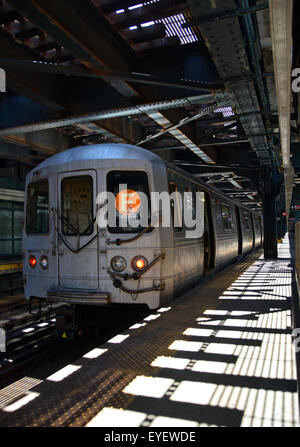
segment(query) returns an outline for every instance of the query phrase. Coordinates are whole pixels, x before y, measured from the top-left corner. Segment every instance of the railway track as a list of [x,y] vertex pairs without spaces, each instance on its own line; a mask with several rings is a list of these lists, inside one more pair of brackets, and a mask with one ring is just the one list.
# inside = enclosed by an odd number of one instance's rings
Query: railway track
[[55,314],[56,310],[52,308],[42,311],[40,315],[31,314],[24,312],[11,315],[7,315],[4,319],[0,320],[0,327],[5,334],[5,346],[2,346],[2,351],[4,347],[4,352],[0,352],[0,380],[13,374],[17,371],[23,368],[34,359],[36,359],[43,355],[48,350],[53,347],[57,338],[55,332],[55,325],[56,319]]
[[[38,368],[38,371],[34,373],[43,376],[51,373],[51,369],[55,370],[76,359],[89,350],[104,342],[122,331],[132,324],[136,323],[151,312],[147,310],[136,312],[120,310],[117,318],[116,309],[107,310],[103,312],[102,321],[102,327],[97,336],[86,336],[78,337],[73,340],[65,340],[57,336],[56,319],[57,308],[62,306],[58,304],[53,306],[51,310],[45,310],[39,317],[25,312],[18,315],[9,316],[4,320],[0,320],[0,328],[4,329],[6,333],[6,352],[0,352],[0,389],[18,376],[30,375],[32,369]],[[114,316],[114,321],[107,317],[111,311]],[[110,324],[106,325],[109,320]],[[98,319],[98,324],[101,324]]]

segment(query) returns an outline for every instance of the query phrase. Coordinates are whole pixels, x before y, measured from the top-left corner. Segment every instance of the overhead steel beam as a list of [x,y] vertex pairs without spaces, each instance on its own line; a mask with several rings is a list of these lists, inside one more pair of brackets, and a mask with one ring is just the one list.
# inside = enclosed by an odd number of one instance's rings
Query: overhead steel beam
[[[67,0],[55,2],[28,0],[18,0],[10,2],[27,16],[35,24],[61,44],[76,57],[89,67],[103,69],[105,65],[112,68],[131,69],[132,75],[132,67],[138,66],[138,61],[135,55],[100,13],[96,9],[90,0],[83,2],[76,0],[72,1],[72,8]],[[111,85],[128,98],[138,98],[137,93],[126,82],[116,77],[110,80],[104,77]],[[189,83],[183,78],[175,88],[193,87],[202,90],[206,87],[210,92],[212,84],[205,85]],[[146,83],[150,80],[145,76],[134,73],[135,79]],[[79,124],[83,123],[66,119],[59,126]],[[144,97],[151,101],[154,96],[152,90],[148,90]],[[108,115],[100,116],[96,113],[91,120],[105,119]],[[170,86],[170,80],[161,80],[161,85]],[[50,128],[59,127],[56,123],[52,122]],[[29,127],[29,129],[39,129],[39,123],[33,127]],[[21,131],[28,132],[26,125]],[[48,128],[44,123],[40,129]],[[84,123],[90,122],[85,116]],[[85,33],[88,26],[89,34]],[[132,77],[128,80],[133,81]]]
[[[36,59],[35,53],[25,46],[16,44],[6,32],[0,30],[0,56],[13,55],[15,59],[4,57],[0,62],[8,62],[5,66],[7,74],[7,87],[22,96],[14,95],[8,92],[0,98],[1,127],[16,127],[41,120],[56,119],[58,111],[66,113],[71,110],[81,112],[78,106],[84,111],[87,103],[89,108],[93,109],[100,99],[112,105],[129,102],[103,81],[92,78],[92,82],[88,83],[90,91],[86,91],[87,83],[84,78],[73,77],[72,67],[64,73],[66,67],[53,64],[48,64],[44,58],[34,61],[29,59]],[[122,134],[128,134],[127,130],[123,127],[119,136],[109,133],[108,129],[101,128],[99,124],[93,123],[93,132],[105,134],[114,141],[120,141]],[[70,146],[55,144],[53,146],[53,153]],[[19,67],[25,57],[28,72],[23,72]],[[137,139],[142,137],[142,132],[137,132]],[[133,134],[132,126],[128,125],[128,130]],[[92,93],[94,97],[85,100]],[[58,76],[63,73],[70,77]],[[79,84],[73,80],[80,80]],[[34,142],[32,148],[35,149]],[[53,138],[49,139],[52,143]],[[39,138],[38,134],[35,138]]]
[[[222,80],[233,78],[237,76],[251,75],[251,68],[249,64],[248,55],[245,46],[244,37],[237,17],[224,18],[221,22],[215,22],[199,25],[201,34],[210,50],[210,53]],[[242,80],[236,81],[226,81],[225,84],[227,88],[229,100],[237,113],[246,134],[250,135],[257,134],[265,134],[265,129],[259,102],[257,96],[255,84],[253,79]],[[227,11],[236,9],[234,0],[203,0],[200,2],[197,0],[188,0],[188,3],[193,13],[194,17],[200,18],[206,15],[211,11],[212,14],[222,14]],[[272,166],[274,161],[270,153],[270,148],[266,136],[258,136],[256,137],[250,137],[249,141],[261,164]],[[251,116],[244,115],[251,112]]]
[[[179,128],[182,124],[173,125],[167,118],[157,111],[147,112],[147,115],[160,125],[162,126],[162,130],[155,134],[138,143],[138,144],[142,144],[146,142],[151,138],[156,138],[161,135],[165,133],[169,133],[204,161],[208,163],[215,163],[206,153],[201,150],[197,144],[196,144],[182,132]],[[207,108],[208,111],[204,111],[203,114],[207,113],[212,109]],[[217,106],[211,106],[212,108]]]
[[204,102],[214,102],[215,99],[213,95],[203,95],[199,96],[196,96],[171,100],[145,104],[140,104],[135,106],[111,109],[92,113],[84,114],[53,120],[38,122],[22,126],[18,126],[0,129],[0,136],[32,132],[48,129],[58,128],[60,127],[67,126],[112,118],[127,116],[137,115],[153,111],[179,107],[189,106],[192,104],[200,104]]
[[182,25],[182,28],[188,28],[192,26],[205,24],[225,19],[227,18],[238,17],[255,13],[266,9],[269,7],[268,2],[265,2],[251,7],[238,9],[233,9],[217,14],[213,14],[207,15],[202,17],[188,22]]
[[290,147],[291,139],[290,135],[291,93],[291,78],[292,56],[292,24],[293,4],[293,0],[286,0],[283,2],[279,0],[270,0],[270,18],[273,58],[278,108],[282,159],[285,176],[286,202],[286,211],[288,219],[293,188],[294,172],[290,162]]
[[[63,107],[61,103],[61,94],[60,85],[57,79],[46,73],[41,74],[33,73],[20,73],[18,70],[11,73],[10,69],[6,69],[7,81],[7,87],[18,91],[34,100],[37,100],[46,107],[55,112],[59,112],[63,110]],[[14,42],[11,36],[0,28],[0,56],[4,58],[25,59],[37,59],[36,54],[24,45],[19,45]],[[47,62],[44,58],[40,57],[38,60],[42,62]]]
[[60,65],[56,63],[50,63],[39,61],[24,60],[4,58],[0,57],[0,66],[6,68],[15,69],[19,71],[24,71],[56,74],[60,74],[66,76],[74,76],[100,79],[119,80],[135,83],[147,84],[175,88],[179,88],[187,90],[201,91],[205,92],[209,91],[224,90],[224,85],[220,82],[210,82],[188,79],[178,79],[167,76],[163,77],[154,75],[149,73],[137,73],[139,72],[124,73],[108,69],[91,68],[83,67],[79,67],[68,65]]
[[178,14],[183,13],[187,8],[186,3],[182,0],[172,0],[172,2],[164,0],[160,0],[159,5],[153,3],[141,6],[141,7],[129,10],[128,10],[124,4],[124,12],[120,13],[112,12],[108,13],[109,18],[120,30],[127,28],[134,25],[137,26],[147,22],[157,20],[168,17]]
[[48,156],[40,153],[36,154],[34,153],[28,148],[18,145],[6,142],[0,142],[0,158],[11,160],[17,160],[30,165],[34,164],[34,161],[40,161]]
[[51,155],[69,148],[71,144],[71,138],[64,134],[51,130],[40,132],[22,134],[6,136],[1,138],[0,140],[16,145],[29,148],[35,151],[45,153],[43,154]]
[[218,140],[199,144],[199,147],[214,146],[222,146],[238,144],[243,143],[247,143],[250,141],[247,139],[229,139],[227,140]]
[[[88,66],[102,68],[108,66],[120,69],[126,70],[135,65],[137,61],[134,52],[129,48],[118,34],[113,29],[104,17],[99,13],[90,0],[83,1],[77,0],[73,0],[71,4],[66,0],[51,2],[47,0],[9,0],[12,5],[20,11],[34,23],[67,49],[73,55],[82,61]],[[138,93],[129,85],[122,81],[116,80],[114,81],[107,81],[116,89],[125,96],[135,98],[139,97]]]

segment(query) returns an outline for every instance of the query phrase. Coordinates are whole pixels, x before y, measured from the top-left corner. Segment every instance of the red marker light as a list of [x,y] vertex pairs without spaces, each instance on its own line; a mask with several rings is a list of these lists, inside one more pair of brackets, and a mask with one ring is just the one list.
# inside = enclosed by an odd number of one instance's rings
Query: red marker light
[[33,268],[36,266],[37,262],[36,258],[34,257],[36,256],[30,255],[29,258],[29,265]]

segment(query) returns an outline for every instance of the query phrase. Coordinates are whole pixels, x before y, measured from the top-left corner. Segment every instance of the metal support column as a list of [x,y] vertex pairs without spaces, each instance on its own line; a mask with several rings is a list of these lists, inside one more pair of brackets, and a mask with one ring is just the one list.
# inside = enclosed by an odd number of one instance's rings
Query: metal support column
[[283,180],[283,175],[275,171],[266,170],[263,177],[263,206],[264,228],[264,255],[265,259],[276,259],[278,255],[277,248],[277,209],[276,198],[279,192],[279,189]]
[[278,199],[278,215],[277,219],[278,223],[278,238],[279,240],[283,239],[285,234],[287,231],[287,214],[286,205],[285,188],[283,184],[280,189],[280,193]]

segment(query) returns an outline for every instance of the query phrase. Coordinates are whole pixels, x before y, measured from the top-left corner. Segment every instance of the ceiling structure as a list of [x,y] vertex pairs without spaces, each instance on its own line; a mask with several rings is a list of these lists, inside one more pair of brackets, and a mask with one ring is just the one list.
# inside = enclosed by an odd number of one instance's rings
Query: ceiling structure
[[144,2],[136,0],[0,0],[0,66],[6,70],[7,92],[0,95],[0,165],[5,168],[21,166],[28,170],[52,154],[73,146],[106,142],[121,142],[141,145],[256,210],[262,210],[263,178],[271,173],[285,174],[287,203],[290,199],[294,178],[293,166],[290,162],[290,140],[298,148],[298,108],[297,95],[290,95],[290,77],[292,34],[294,38],[293,67],[299,58],[297,42],[297,6],[292,17],[293,1],[217,0],[155,0]]

